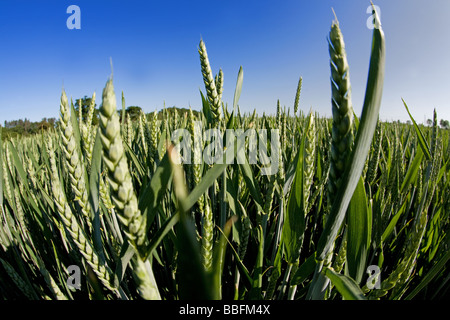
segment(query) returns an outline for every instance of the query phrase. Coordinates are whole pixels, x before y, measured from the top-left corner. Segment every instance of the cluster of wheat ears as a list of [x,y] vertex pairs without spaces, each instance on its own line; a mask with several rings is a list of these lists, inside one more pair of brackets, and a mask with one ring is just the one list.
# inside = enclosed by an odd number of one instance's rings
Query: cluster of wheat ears
[[[436,111],[431,128],[417,125],[412,117],[413,125],[379,122],[378,117],[383,87],[385,60],[384,33],[376,16],[365,98],[361,117],[353,112],[349,67],[343,37],[337,19],[333,22],[329,35],[332,105],[332,119],[322,118],[316,113],[304,114],[299,108],[302,80],[300,76],[291,116],[278,102],[276,115],[241,114],[238,103],[243,81],[242,67],[238,73],[232,110],[222,100],[224,77],[222,70],[213,75],[204,42],[200,41],[198,49],[205,88],[201,112],[141,114],[138,121],[132,121],[125,111],[125,100],[122,93],[122,110],[118,112],[112,77],[103,90],[98,126],[93,125],[96,98],[94,93],[88,115],[77,114],[63,90],[60,102],[60,117],[57,128],[37,136],[0,140],[0,298],[5,299],[238,299],[387,299],[440,298],[449,290],[450,235],[448,231],[450,206],[449,131],[438,130]],[[181,165],[170,134],[179,128],[187,128],[193,143],[206,147],[202,131],[212,128],[227,129],[255,129],[257,142],[262,140],[258,129],[279,129],[275,140],[279,146],[277,174],[261,174],[262,164],[251,164],[245,156],[242,162],[208,164],[198,161]],[[78,288],[71,285],[75,275],[70,266],[76,266],[81,270]],[[236,148],[248,148],[250,136],[246,138]],[[193,124],[202,123],[201,131]]]

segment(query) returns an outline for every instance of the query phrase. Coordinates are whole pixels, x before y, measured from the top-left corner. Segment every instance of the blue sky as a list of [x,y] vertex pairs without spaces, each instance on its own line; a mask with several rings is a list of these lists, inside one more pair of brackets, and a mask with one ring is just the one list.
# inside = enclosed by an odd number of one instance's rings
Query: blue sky
[[[348,55],[354,109],[357,114],[361,112],[367,76],[372,33],[365,25],[370,15],[365,11],[371,2],[359,0],[283,1],[252,0],[202,1],[198,0],[180,1],[103,1],[61,0],[23,1],[1,0],[0,5],[0,122],[23,118],[38,121],[45,117],[58,117],[61,90],[63,85],[68,96],[76,99],[96,92],[99,105],[103,88],[111,72],[110,56],[113,62],[116,94],[119,102],[120,92],[124,92],[127,106],[138,105],[148,112],[171,106],[199,108],[201,103],[199,89],[204,91],[197,48],[201,37],[205,42],[213,72],[223,69],[225,79],[223,100],[231,106],[237,74],[241,64],[244,71],[244,82],[240,102],[241,111],[275,113],[277,100],[292,111],[297,83],[300,76],[304,78],[300,106],[307,113],[311,108],[324,116],[331,116],[328,45],[326,40],[333,18],[332,7],[336,11],[343,32]],[[450,1],[446,0],[379,0],[373,2],[380,7],[382,24],[386,35],[387,56],[384,92],[380,114],[382,120],[408,120],[408,115],[400,100],[404,98],[418,123],[431,118],[433,108],[437,109],[439,119],[450,119],[450,37],[448,19],[450,12]],[[65,23],[70,16],[65,9],[73,4],[81,8],[81,30],[69,30]]]

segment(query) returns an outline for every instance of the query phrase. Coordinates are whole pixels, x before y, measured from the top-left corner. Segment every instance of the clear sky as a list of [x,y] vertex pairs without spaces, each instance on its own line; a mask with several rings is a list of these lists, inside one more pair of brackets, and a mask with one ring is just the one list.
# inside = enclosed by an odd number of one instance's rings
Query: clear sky
[[[198,110],[201,104],[199,89],[204,90],[197,47],[201,37],[205,42],[213,71],[217,73],[221,67],[224,73],[224,101],[231,107],[238,70],[241,64],[245,73],[240,103],[241,111],[275,113],[277,100],[292,111],[298,79],[303,76],[303,86],[299,107],[307,113],[311,108],[324,116],[331,115],[330,94],[330,75],[327,37],[333,18],[332,7],[336,12],[345,40],[349,64],[354,109],[357,114],[361,112],[367,76],[372,33],[367,27],[369,1],[357,0],[284,1],[252,0],[117,1],[49,0],[1,0],[0,6],[0,125],[6,120],[27,118],[35,122],[45,117],[58,117],[61,90],[63,85],[68,96],[77,99],[96,92],[99,105],[103,88],[111,72],[110,56],[114,66],[114,83],[118,100],[123,90],[127,106],[138,105],[147,113],[166,106],[190,107]],[[436,108],[439,118],[450,119],[450,0],[378,0],[373,2],[380,7],[382,24],[386,35],[387,56],[384,92],[380,114],[382,120],[407,120],[408,116],[400,98],[405,99],[418,123],[432,117],[432,109]],[[66,25],[68,6],[75,4],[81,8],[81,30],[69,30]]]

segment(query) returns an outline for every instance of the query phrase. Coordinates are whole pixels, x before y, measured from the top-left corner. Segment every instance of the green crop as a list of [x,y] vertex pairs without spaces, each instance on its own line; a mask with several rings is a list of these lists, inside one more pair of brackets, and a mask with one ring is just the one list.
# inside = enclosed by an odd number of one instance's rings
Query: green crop
[[[125,110],[125,99],[122,92],[122,111],[118,110],[112,76],[103,90],[98,126],[94,125],[95,92],[86,119],[76,114],[64,91],[61,96],[60,120],[56,128],[36,136],[0,139],[0,299],[63,299],[158,299],[167,300],[190,299],[288,299],[293,300],[316,299],[439,299],[449,292],[450,139],[448,130],[438,128],[436,110],[432,127],[419,126],[411,116],[412,125],[379,121],[378,116],[382,98],[386,50],[383,30],[376,16],[364,103],[360,117],[354,113],[351,98],[350,74],[343,36],[337,18],[332,24],[329,37],[332,118],[321,117],[312,110],[306,114],[301,109],[302,76],[298,82],[293,105],[286,108],[279,100],[272,115],[240,112],[239,101],[245,75],[241,66],[237,74],[234,98],[230,107],[222,100],[225,83],[222,69],[214,76],[203,40],[199,45],[200,69],[205,88],[200,93],[201,110],[178,113],[168,109],[141,114],[134,122]],[[212,145],[216,145],[214,162],[204,161]],[[79,286],[73,286],[73,266],[79,267]],[[191,149],[178,148],[183,140],[191,145]],[[236,135],[234,141],[224,134],[227,129]],[[189,139],[177,134],[183,128]],[[399,101],[409,113],[406,101]]]

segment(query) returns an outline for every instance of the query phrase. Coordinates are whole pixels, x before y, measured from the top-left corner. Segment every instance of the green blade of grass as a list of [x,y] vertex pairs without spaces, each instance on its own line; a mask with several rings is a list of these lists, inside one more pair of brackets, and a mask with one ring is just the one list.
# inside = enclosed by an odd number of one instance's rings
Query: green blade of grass
[[142,164],[139,160],[136,155],[130,147],[126,142],[123,142],[123,145],[125,149],[125,151],[127,155],[131,160],[134,167],[135,168],[136,168],[140,177],[142,177],[145,175],[144,168]]
[[358,283],[360,283],[366,267],[367,255],[371,238],[371,225],[372,219],[371,214],[368,208],[367,199],[365,191],[364,182],[361,177],[350,202],[347,213],[347,240],[347,257],[346,264],[348,268],[349,274]]
[[139,209],[146,218],[145,220],[146,222],[146,233],[150,228],[156,215],[157,208],[160,204],[163,197],[166,192],[168,186],[172,176],[172,169],[167,154],[165,154],[161,161],[158,165],[150,181],[147,186],[143,189],[139,196],[138,203]]
[[206,173],[202,178],[202,179],[191,192],[186,198],[185,205],[187,210],[191,208],[206,191],[214,182],[224,171],[229,164],[223,164],[217,163],[210,169]]
[[288,194],[291,187],[292,186],[296,171],[296,166],[298,162],[299,153],[297,152],[296,156],[290,164],[288,164],[288,169],[286,170],[285,177],[285,183],[283,187],[282,185],[282,190],[284,194]]
[[427,160],[431,160],[431,154],[430,149],[426,140],[422,132],[416,122],[412,116],[406,103],[402,98],[402,101],[407,111],[409,116],[413,123],[417,136],[419,143],[425,156]]
[[237,79],[235,91],[233,101],[233,114],[235,111],[241,94],[243,81],[243,70],[242,65],[239,70]]
[[261,195],[262,194],[258,183],[255,178],[253,171],[248,162],[246,156],[244,156],[245,160],[244,164],[239,164],[245,183],[257,207],[260,212],[263,212],[263,201]]
[[404,212],[405,212],[407,204],[406,198],[403,204],[396,214],[393,216],[389,224],[386,228],[381,237],[381,241],[384,242],[387,240],[392,233],[399,219]]
[[371,144],[375,130],[377,124],[382,95],[384,79],[385,59],[385,43],[384,34],[381,28],[377,15],[374,14],[379,26],[374,28],[370,64],[366,91],[362,113],[353,151],[352,151],[349,163],[343,176],[343,180],[341,186],[338,191],[325,227],[319,239],[317,250],[317,257],[320,261],[324,261],[334,244],[335,239],[343,221],[349,203],[360,178]]
[[407,187],[416,180],[417,176],[423,156],[423,152],[422,149],[418,149],[418,151],[414,158],[414,159],[406,174],[401,186],[401,193],[405,192]]
[[307,258],[299,267],[291,279],[290,284],[292,286],[297,285],[297,286],[302,284],[304,280],[305,280],[313,274],[315,269],[316,265],[315,255],[313,254]]
[[213,268],[211,276],[212,277],[213,299],[218,300],[222,299],[222,276],[225,263],[225,255],[228,242],[228,238],[232,228],[232,224],[236,221],[237,217],[233,216],[226,223],[223,231],[220,229],[221,233],[218,245],[214,246],[213,263]]
[[303,135],[298,153],[296,158],[297,160],[294,178],[290,192],[286,209],[281,237],[285,247],[286,261],[291,264],[296,263],[299,257],[304,235],[305,227],[305,219],[304,186],[303,179],[304,181],[304,155],[306,135]]
[[[250,289],[252,285],[252,277],[251,277],[249,272],[245,265],[243,263],[239,255],[239,254],[233,246],[233,245],[228,238],[224,238],[227,240],[228,244],[235,259],[239,272],[243,275],[244,275],[244,284],[250,291]],[[222,233],[221,229],[218,230]]]
[[325,271],[325,275],[329,278],[333,285],[334,285],[345,300],[367,300],[356,282],[351,278],[341,274],[336,273],[332,269],[328,268]]
[[184,300],[188,299],[193,300],[209,300],[215,298],[214,291],[210,277],[206,272],[202,263],[200,243],[197,240],[194,222],[188,212],[189,208],[187,197],[187,189],[184,178],[184,173],[182,168],[173,158],[177,156],[173,146],[169,146],[167,152],[173,173],[173,180],[178,209],[180,216],[180,220],[176,227],[177,239],[176,244],[178,251],[176,280],[178,284],[178,290],[179,298]]
[[120,252],[120,258],[116,265],[116,268],[114,274],[114,288],[118,288],[124,277],[126,269],[131,259],[136,253],[136,252],[133,246],[127,241],[123,244],[123,245]]
[[177,213],[173,215],[162,224],[161,227],[151,239],[146,252],[144,259],[147,259],[151,254],[158,246],[163,239],[173,228],[179,220],[180,216],[179,213]]
[[259,225],[257,230],[258,234],[258,250],[254,270],[253,268],[252,283],[252,287],[249,293],[249,300],[261,300],[262,298],[261,294],[262,284],[263,265],[264,253],[264,239],[263,230],[261,225]]
[[121,100],[122,104],[121,121],[121,125],[122,123],[121,129],[122,129],[125,123],[126,108],[125,107],[125,99],[123,91],[122,90]]
[[447,251],[447,252],[428,272],[422,279],[419,285],[416,286],[410,294],[406,297],[405,296],[405,300],[411,300],[433,280],[443,269],[448,261],[450,260],[450,251]]

